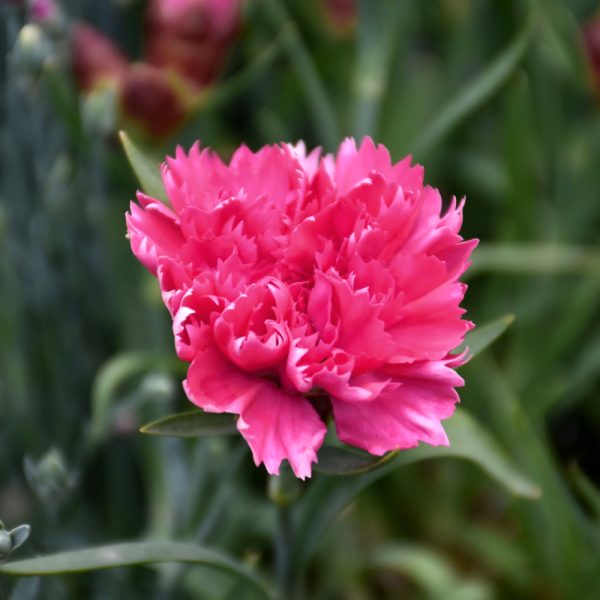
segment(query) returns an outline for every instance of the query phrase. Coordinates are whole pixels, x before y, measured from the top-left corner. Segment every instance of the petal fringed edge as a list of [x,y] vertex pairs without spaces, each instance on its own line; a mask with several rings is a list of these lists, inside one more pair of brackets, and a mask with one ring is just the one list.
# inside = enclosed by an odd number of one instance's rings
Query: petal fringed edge
[[190,366],[184,388],[191,401],[208,412],[226,412],[240,415],[237,425],[240,432],[250,446],[256,466],[263,463],[270,474],[278,474],[282,460],[287,459],[297,477],[303,479],[311,476],[311,464],[317,460],[316,453],[326,435],[326,426],[308,401],[302,396],[289,394],[272,383],[249,375],[227,361],[221,353],[212,347],[198,352]]
[[381,455],[388,451],[416,447],[420,441],[434,446],[450,444],[441,422],[452,415],[459,398],[454,388],[463,384],[463,379],[451,369],[447,360],[393,366],[384,372],[390,379],[389,385],[371,402],[353,403],[334,398],[332,402],[335,421],[339,439],[348,444],[362,448],[375,455]]
[[181,232],[176,215],[159,201],[143,194],[138,192],[138,205],[132,202],[130,206],[130,213],[126,213],[126,220],[131,247],[134,254],[147,269],[155,275],[157,274],[157,263],[160,256],[175,256],[185,241]]

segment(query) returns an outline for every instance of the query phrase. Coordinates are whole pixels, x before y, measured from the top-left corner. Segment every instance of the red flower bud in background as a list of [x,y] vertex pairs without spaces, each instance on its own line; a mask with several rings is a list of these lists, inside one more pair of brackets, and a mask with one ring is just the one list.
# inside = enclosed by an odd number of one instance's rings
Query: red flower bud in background
[[140,63],[132,65],[123,83],[121,91],[121,102],[124,113],[151,134],[155,136],[163,136],[169,134],[181,124],[186,115],[186,109],[182,97],[178,95],[176,89],[166,71],[147,64]]
[[78,85],[83,91],[89,91],[95,87],[104,83],[119,87],[129,68],[129,60],[111,40],[91,26],[78,22],[73,28],[72,37],[72,58],[74,74]]
[[220,71],[232,42],[239,31],[241,0],[150,0],[149,8],[146,16],[145,39],[145,57],[148,62],[157,67],[172,69],[181,75],[197,91],[213,81]]
[[322,4],[330,24],[339,32],[346,32],[353,28],[357,20],[357,4],[356,0],[322,0]]
[[79,24],[74,27],[72,47],[74,73],[80,89],[86,92],[106,83],[117,90],[122,113],[153,136],[164,136],[173,132],[183,121],[198,92],[215,79],[222,66],[228,50],[239,29],[241,0],[150,0],[145,27],[145,50],[142,62],[133,64],[110,39],[89,25]]
[[588,21],[583,29],[583,40],[586,53],[596,88],[596,90],[600,92],[600,15]]
[[142,63],[132,64],[114,43],[102,33],[89,25],[78,24],[73,28],[72,49],[74,75],[80,88],[83,92],[89,92],[103,85],[114,87],[117,91],[122,113],[152,135],[161,136],[169,134],[182,122],[186,115],[186,109],[184,103],[167,71]]

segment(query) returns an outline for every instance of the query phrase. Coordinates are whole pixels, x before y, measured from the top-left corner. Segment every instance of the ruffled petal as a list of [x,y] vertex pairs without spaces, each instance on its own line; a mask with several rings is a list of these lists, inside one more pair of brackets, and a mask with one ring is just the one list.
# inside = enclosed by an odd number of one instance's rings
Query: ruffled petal
[[450,444],[441,423],[442,420],[452,415],[459,399],[454,387],[462,385],[462,379],[447,365],[448,361],[437,361],[398,366],[389,369],[384,373],[391,378],[387,386],[372,402],[352,403],[333,398],[332,403],[337,432],[341,441],[362,448],[375,455],[381,455],[392,450],[412,448],[423,442],[436,446]]
[[159,201],[138,192],[137,198],[141,206],[131,203],[130,212],[126,216],[128,234],[133,252],[146,268],[156,275],[157,267],[157,261],[160,256],[173,256],[177,254],[185,241],[178,224],[175,214]]
[[[385,329],[385,324],[380,318],[382,306],[372,303],[368,290],[364,289],[356,291],[352,289],[350,283],[332,272],[324,273],[318,271],[315,275],[315,284],[309,301],[307,314],[321,333],[325,333],[327,327],[330,322],[337,330],[336,346],[355,357],[355,374],[359,374],[380,366],[393,354],[395,347],[392,339]],[[330,316],[326,316],[330,309]]]
[[187,377],[183,384],[185,392],[190,400],[205,411],[219,413],[225,412],[239,414],[254,398],[258,391],[262,389],[263,381],[250,376],[225,359],[221,352],[213,347],[209,346],[198,350],[188,370]]
[[289,394],[272,384],[265,382],[250,404],[244,408],[238,421],[238,428],[250,446],[256,466],[263,463],[269,473],[277,475],[282,461],[287,459],[297,477],[304,479],[311,476],[311,464],[318,461],[316,453],[326,435],[326,427],[311,404],[303,396]]
[[221,353],[213,348],[208,348],[199,351],[190,366],[184,388],[190,400],[207,412],[225,412],[239,414],[238,429],[250,446],[256,466],[263,463],[270,474],[278,474],[281,462],[287,459],[297,477],[303,479],[311,475],[311,464],[317,460],[316,452],[323,442],[326,431],[325,425],[309,402],[302,396],[289,394],[270,382],[247,374],[226,360]]
[[289,345],[289,337],[286,325],[290,302],[289,292],[282,283],[275,280],[265,284],[256,284],[251,287],[235,301],[229,304],[216,319],[213,326],[215,340],[224,354],[230,360],[243,369],[250,372],[257,372],[276,367],[286,361]]

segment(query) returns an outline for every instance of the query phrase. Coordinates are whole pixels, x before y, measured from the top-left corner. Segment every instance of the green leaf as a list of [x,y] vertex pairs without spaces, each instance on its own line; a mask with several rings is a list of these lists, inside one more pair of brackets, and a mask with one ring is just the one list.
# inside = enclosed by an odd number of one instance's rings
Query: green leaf
[[[397,452],[390,452],[383,456],[374,456],[346,446],[323,446],[320,450],[318,456],[318,462],[315,466],[316,471],[329,475],[356,475],[380,468],[385,465],[396,456]],[[515,318],[513,314],[508,314],[483,325],[477,327],[466,335],[464,342],[456,351],[461,352],[468,348],[472,359],[495,341],[512,323]]]
[[315,466],[315,470],[322,473],[330,475],[353,475],[367,472],[380,467],[384,465],[396,455],[396,452],[390,452],[383,456],[375,456],[365,453],[357,451],[348,447],[324,446],[319,450],[318,457],[318,462]]
[[465,85],[461,85],[461,90],[450,102],[447,106],[438,113],[411,146],[415,156],[421,157],[434,147],[458,125],[494,95],[518,66],[526,51],[532,38],[537,15],[537,1],[529,0],[530,7],[527,17],[523,19],[524,24],[521,30],[496,59],[491,62],[475,79]]
[[600,489],[587,475],[576,462],[570,466],[569,471],[570,478],[574,488],[577,492],[579,496],[584,502],[593,516],[594,520],[598,523],[600,522]]
[[16,581],[7,600],[36,600],[40,598],[40,578],[23,578]]
[[216,85],[207,88],[198,95],[198,99],[194,101],[193,111],[205,111],[216,108],[222,109],[225,105],[238,98],[240,94],[253,85],[264,72],[269,70],[274,62],[279,56],[283,47],[283,41],[287,33],[284,29],[275,37],[273,41],[261,49],[249,63],[241,70],[229,76],[224,80]]
[[435,600],[439,599],[450,600],[488,600],[494,596],[490,584],[482,580],[459,575],[453,565],[446,557],[427,547],[414,544],[394,544],[377,549],[368,562],[368,566],[376,568],[385,568],[402,574],[409,577],[424,592],[426,597]]
[[433,446],[422,444],[416,448],[397,452],[391,452],[382,457],[377,457],[365,454],[348,447],[325,447],[319,453],[319,463],[315,466],[316,470],[333,475],[347,475],[365,473],[377,469],[385,469],[385,474],[404,464],[408,464],[426,459],[447,457],[464,459],[474,463],[514,495],[536,500],[541,494],[539,488],[520,472],[489,433],[464,409],[457,409],[454,415],[443,423],[450,442],[450,446]]
[[49,97],[57,113],[61,118],[67,131],[75,143],[81,147],[85,147],[86,140],[81,124],[78,102],[78,95],[72,83],[72,78],[59,67],[58,61],[50,59],[44,62],[42,73],[45,81]]
[[235,422],[232,416],[228,414],[219,414],[209,413],[199,410],[195,410],[167,416],[147,424],[140,428],[141,433],[156,435],[182,437],[196,437],[233,434],[237,432]]
[[473,330],[467,333],[465,340],[458,350],[458,353],[468,349],[472,359],[483,351],[495,341],[499,337],[500,337],[513,322],[516,317],[512,314],[507,314],[492,321],[478,326]]
[[511,460],[490,434],[464,409],[457,409],[454,415],[443,423],[450,442],[449,446],[435,446],[422,445],[414,449],[400,452],[392,464],[398,466],[429,458],[442,458],[447,457],[460,458],[471,462],[479,466],[508,491],[517,496],[530,499],[538,499],[541,495],[541,490],[513,464]]
[[359,139],[365,135],[376,135],[380,111],[387,87],[394,55],[398,46],[400,28],[408,22],[402,12],[409,5],[396,0],[385,0],[374,3],[369,0],[363,0],[358,3],[358,27],[356,65],[354,72],[355,109],[356,119],[355,136]]
[[259,592],[265,598],[273,598],[272,592],[259,577],[245,566],[226,556],[209,549],[185,543],[158,541],[146,541],[142,542],[123,543],[60,553],[29,559],[11,562],[0,565],[0,574],[19,576],[39,576],[65,574],[156,563],[165,563],[180,562],[206,566],[221,570],[243,580]]
[[323,477],[314,481],[302,500],[298,504],[299,512],[292,559],[293,564],[300,570],[317,545],[324,530],[353,499],[356,495],[380,478],[394,471],[400,466],[431,458],[457,458],[467,460],[477,465],[514,495],[530,499],[538,499],[541,494],[540,489],[524,475],[520,471],[507,456],[505,452],[478,422],[463,409],[457,409],[453,416],[443,423],[450,441],[450,447],[422,445],[416,448],[398,452],[394,458],[362,474],[341,479],[336,477]]
[[418,583],[422,589],[427,592],[428,596],[436,595],[443,591],[447,592],[455,586],[457,579],[453,569],[446,559],[428,548],[412,544],[400,545],[387,546],[377,549],[369,561],[368,566],[378,568],[386,568],[409,576],[414,581]]
[[589,66],[584,46],[581,42],[581,26],[576,17],[572,8],[559,0],[548,0],[543,5],[539,42],[540,51],[546,61],[550,62],[557,71],[565,78],[571,79],[576,85],[583,87],[587,81]]
[[150,196],[160,200],[167,205],[170,205],[164,187],[160,171],[160,161],[153,157],[148,150],[143,148],[140,144],[136,144],[125,131],[120,131],[119,136],[124,149],[131,166],[139,181],[144,192]]

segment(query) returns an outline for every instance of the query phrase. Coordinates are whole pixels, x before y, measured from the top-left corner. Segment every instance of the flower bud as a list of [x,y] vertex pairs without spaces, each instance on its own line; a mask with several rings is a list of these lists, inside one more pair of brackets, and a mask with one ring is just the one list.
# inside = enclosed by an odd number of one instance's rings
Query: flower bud
[[145,55],[148,62],[158,67],[167,67],[177,72],[195,88],[200,89],[213,81],[221,69],[228,50],[239,31],[240,17],[240,0],[151,0],[146,17],[145,36]]
[[183,121],[186,115],[186,108],[174,85],[163,70],[144,64],[137,64],[132,66],[124,80],[121,92],[121,105],[126,116],[134,121],[152,135],[157,136],[167,135],[175,130]]
[[12,546],[11,553],[25,543],[28,538],[30,534],[31,528],[28,524],[21,524],[10,531],[9,534],[11,541]]
[[12,550],[12,541],[11,537],[8,532],[1,528],[0,533],[0,561],[6,559],[10,554]]
[[23,26],[18,35],[13,52],[13,59],[18,66],[26,72],[39,72],[48,56],[52,54],[52,49],[51,44],[44,32],[39,25],[30,23]]
[[81,90],[88,91],[103,83],[112,86],[118,87],[129,67],[128,59],[111,40],[94,28],[80,22],[72,28],[72,61],[75,77]]
[[356,0],[322,0],[322,4],[329,23],[337,33],[344,33],[353,29],[357,20],[357,4]]
[[141,398],[143,398],[145,403],[149,403],[153,402],[160,403],[167,403],[173,399],[176,393],[176,386],[172,377],[164,372],[151,372],[144,376],[140,383],[138,393]]
[[26,478],[31,488],[36,494],[49,508],[56,509],[64,501],[76,484],[78,478],[76,473],[70,470],[62,454],[59,450],[52,448],[39,460],[35,461],[28,457],[25,458],[24,469]]
[[583,42],[593,80],[597,92],[600,92],[600,15],[587,22],[583,29]]
[[4,524],[0,520],[0,561],[2,561],[8,557],[11,553],[22,545],[26,541],[29,536],[31,529],[28,524],[23,524],[16,527],[10,531],[6,531]]
[[111,87],[100,87],[91,91],[82,101],[81,107],[82,121],[85,131],[92,136],[96,136],[104,137],[114,132],[116,128],[118,116],[118,108],[117,101],[118,95],[115,89]]

